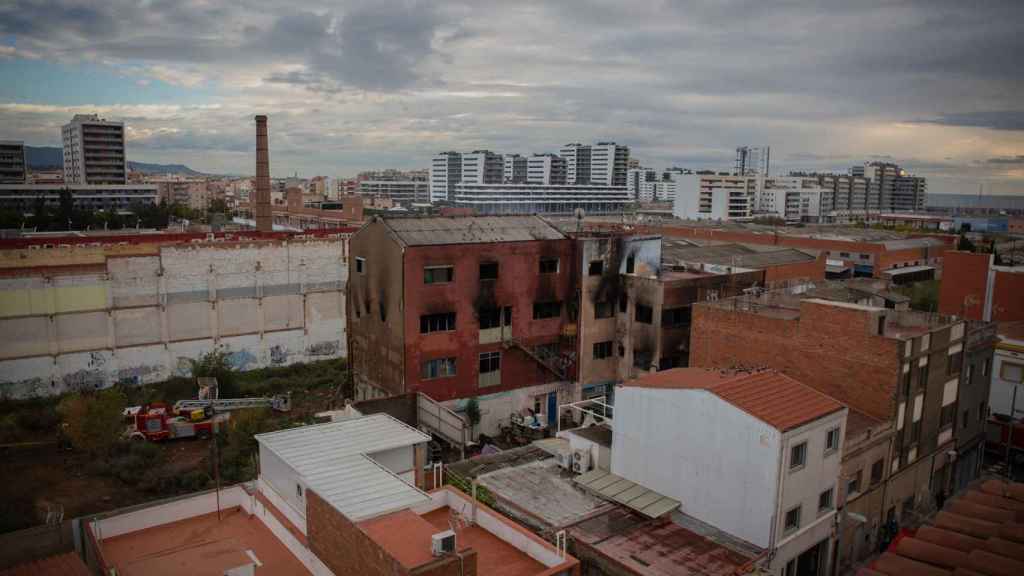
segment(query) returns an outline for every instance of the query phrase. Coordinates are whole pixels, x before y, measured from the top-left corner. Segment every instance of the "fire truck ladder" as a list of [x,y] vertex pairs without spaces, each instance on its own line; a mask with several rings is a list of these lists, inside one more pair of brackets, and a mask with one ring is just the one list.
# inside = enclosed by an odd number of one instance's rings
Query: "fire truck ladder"
[[271,398],[265,397],[211,400],[207,399],[180,400],[174,404],[174,413],[211,407],[218,412],[260,407],[270,407],[277,411],[290,411],[290,397],[286,395],[278,395]]

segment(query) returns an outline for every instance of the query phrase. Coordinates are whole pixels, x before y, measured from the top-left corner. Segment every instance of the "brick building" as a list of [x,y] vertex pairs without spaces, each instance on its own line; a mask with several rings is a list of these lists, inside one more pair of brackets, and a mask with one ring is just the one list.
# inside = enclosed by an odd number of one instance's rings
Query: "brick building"
[[375,218],[352,237],[350,262],[352,267],[348,297],[352,335],[352,361],[357,377],[357,399],[413,391],[425,392],[439,401],[470,397],[541,384],[572,381],[575,367],[569,358],[574,348],[576,271],[572,241],[538,217],[433,217],[425,218]]
[[847,438],[853,430],[892,427],[892,437],[884,451],[873,443],[872,458],[843,457],[844,499],[852,506],[875,490],[883,490],[869,510],[857,512],[865,520],[861,535],[874,539],[882,523],[891,520],[905,524],[917,521],[916,511],[934,506],[934,496],[951,490],[958,438],[977,435],[974,428],[966,429],[957,417],[961,371],[964,362],[965,324],[958,319],[855,303],[831,301],[782,290],[696,305],[694,312],[691,364],[701,367],[773,367],[837,399],[867,418],[859,426],[850,425]]
[[939,298],[939,312],[943,314],[958,315],[971,320],[1002,321],[1019,321],[1024,319],[1024,267],[995,266],[992,254],[974,253],[959,251],[951,251],[946,254],[944,275],[954,281],[941,282]]

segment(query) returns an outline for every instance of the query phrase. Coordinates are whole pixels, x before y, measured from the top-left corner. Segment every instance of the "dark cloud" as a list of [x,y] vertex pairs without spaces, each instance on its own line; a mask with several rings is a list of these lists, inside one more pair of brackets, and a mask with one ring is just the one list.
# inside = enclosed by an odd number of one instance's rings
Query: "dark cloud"
[[1020,131],[1024,130],[1024,110],[1006,110],[1002,111],[986,111],[942,114],[936,118],[917,120],[918,123],[926,123],[955,126],[987,128],[997,130],[1007,130]]

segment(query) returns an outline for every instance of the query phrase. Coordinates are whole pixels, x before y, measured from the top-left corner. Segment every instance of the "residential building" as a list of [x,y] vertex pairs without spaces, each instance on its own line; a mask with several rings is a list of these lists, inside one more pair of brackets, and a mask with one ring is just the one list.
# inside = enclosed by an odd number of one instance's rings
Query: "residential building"
[[[991,387],[989,404],[992,416],[999,420],[1020,423],[1024,418],[1024,334],[1018,329],[1000,334],[991,363],[982,362],[973,369],[979,371],[981,378],[991,378]],[[987,414],[982,411],[975,415],[987,418]],[[972,419],[976,416],[972,413],[967,416]]]
[[939,313],[957,315],[968,319],[1003,322],[1024,320],[1024,274],[1024,267],[1014,266],[996,266],[994,255],[987,253],[975,253],[951,250],[946,252],[943,261],[943,280],[940,285],[939,300]]
[[454,201],[457,207],[470,208],[477,214],[497,215],[514,214],[573,214],[576,209],[582,209],[588,214],[619,213],[634,202],[625,186],[538,184],[471,184],[463,182],[454,186]]
[[872,211],[896,212],[923,211],[926,204],[927,185],[925,178],[912,176],[896,164],[883,162],[870,162],[862,166],[854,167],[850,172],[856,176],[862,176],[870,179],[870,188],[866,209]]
[[[890,521],[914,525],[920,511],[933,508],[935,496],[951,491],[958,437],[962,435],[956,424],[966,337],[965,322],[956,318],[842,301],[830,301],[799,288],[770,291],[700,304],[693,309],[691,365],[710,368],[772,367],[833,397],[875,421],[889,425],[894,431],[885,461],[874,461],[868,471],[864,459],[843,459],[844,499],[849,502],[869,489],[884,489],[884,497],[863,514],[866,535],[876,535],[880,526]],[[860,427],[875,428],[870,422]]]
[[869,179],[861,175],[821,174],[818,178],[819,184],[825,191],[822,197],[822,211],[826,214],[830,214],[833,219],[849,217],[855,215],[863,215],[867,214],[869,188],[871,184]]
[[504,163],[502,155],[487,150],[478,150],[462,154],[461,177],[459,182],[463,184],[501,184],[504,178]]
[[627,187],[630,192],[631,197],[639,201],[650,202],[656,197],[656,191],[658,178],[656,170],[638,167],[636,168],[631,168],[627,170]]
[[566,162],[564,158],[554,154],[535,154],[527,159],[527,183],[547,186],[554,185],[565,185],[567,182],[566,169]]
[[569,143],[561,148],[559,154],[566,161],[566,183],[571,185],[584,184],[590,184],[591,146],[575,143]]
[[6,141],[0,140],[0,184],[24,184],[27,180],[27,164],[24,143],[20,141]]
[[[523,217],[376,217],[353,235],[349,260],[353,267],[347,294],[350,336],[350,361],[354,371],[357,399],[420,391],[441,402],[478,396],[487,415],[479,430],[493,434],[499,421],[517,409],[520,396],[540,413],[554,414],[556,405],[575,399],[575,368],[572,358],[575,341],[576,310],[573,302],[578,279],[571,240],[537,216]],[[486,408],[487,396],[493,396],[499,404]]]
[[[994,385],[996,356],[1000,351],[1001,344],[996,323],[979,321],[967,321],[962,369],[955,412],[952,416],[955,420],[956,454],[950,492],[958,492],[967,488],[968,484],[978,477],[983,463],[988,414],[996,410],[985,411],[983,407],[994,405],[998,400],[992,397],[991,391]],[[1024,360],[1024,353],[1019,356]]]
[[753,218],[756,206],[756,197],[759,186],[759,179],[754,176],[742,176],[703,174],[678,175],[678,186],[672,212],[678,218],[690,220],[748,220]]
[[629,148],[612,142],[600,142],[592,145],[586,145],[578,143],[571,143],[561,147],[560,154],[566,161],[566,182],[571,185],[581,185],[626,186],[627,168],[629,160]]
[[78,210],[129,210],[138,205],[151,205],[159,202],[158,186],[148,184],[92,185],[66,185],[58,184],[0,184],[0,209],[13,210],[23,212],[31,212],[38,201],[42,201],[48,206],[56,207],[60,205],[62,195],[70,194],[74,208]]
[[528,161],[526,157],[518,154],[506,154],[504,158],[503,182],[508,183],[523,183],[527,182],[527,171]]
[[430,196],[431,202],[454,201],[454,186],[462,180],[462,156],[459,152],[450,151],[441,153],[433,158],[430,170]]
[[681,512],[767,551],[761,567],[774,574],[802,576],[828,573],[833,543],[832,532],[841,493],[840,464],[847,409],[838,401],[775,370],[739,371],[684,368],[655,373],[623,384],[616,392],[611,460],[611,473],[680,502]]
[[427,170],[411,171],[391,170],[361,173],[358,178],[359,182],[357,190],[358,194],[364,196],[376,196],[389,198],[400,205],[407,206],[414,204],[426,204],[431,202],[429,174]]
[[70,122],[62,127],[64,180],[67,184],[86,185],[127,185],[127,166],[124,123],[105,120],[94,114],[76,114]]
[[428,493],[422,471],[429,436],[385,414],[363,415],[353,410],[343,420],[256,435],[259,451],[259,476],[252,485],[242,484],[180,497],[155,504],[92,516],[83,522],[85,559],[95,573],[158,574],[173,566],[175,571],[192,574],[283,574],[327,576],[385,576],[499,574],[514,576],[579,576],[579,562],[561,547],[550,544],[450,485],[437,487]]
[[770,174],[770,147],[754,147],[744,146],[736,149],[736,157],[734,174],[740,176],[755,176],[768,177]]
[[772,177],[763,179],[757,195],[756,209],[759,214],[775,216],[783,219],[788,222],[817,222],[821,220],[823,196],[827,200],[829,192],[820,186],[816,178],[796,177]]

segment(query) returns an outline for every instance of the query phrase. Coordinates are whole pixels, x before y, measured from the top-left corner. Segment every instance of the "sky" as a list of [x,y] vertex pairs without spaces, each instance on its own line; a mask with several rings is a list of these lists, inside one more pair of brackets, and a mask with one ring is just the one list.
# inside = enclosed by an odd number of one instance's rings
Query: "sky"
[[564,143],[612,140],[627,145],[644,166],[729,169],[741,144],[772,147],[773,173],[791,170],[841,171],[870,160],[894,161],[929,179],[929,191],[943,193],[1024,194],[1024,1],[882,0],[531,1],[519,0],[413,1],[215,0],[4,0],[0,8],[0,137],[35,145],[59,145],[59,127],[78,112],[126,122],[129,160],[183,164],[210,173],[253,174],[256,113],[269,115],[271,176],[350,176],[368,168],[426,168],[437,151],[487,149],[503,153],[556,152]]

